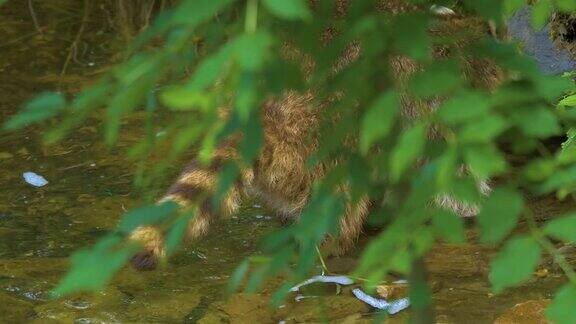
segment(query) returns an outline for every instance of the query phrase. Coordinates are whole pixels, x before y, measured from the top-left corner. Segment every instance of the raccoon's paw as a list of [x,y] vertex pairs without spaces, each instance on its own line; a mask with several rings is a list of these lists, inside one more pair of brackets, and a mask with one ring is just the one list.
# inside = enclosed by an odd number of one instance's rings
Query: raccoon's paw
[[149,226],[145,226],[139,227],[130,235],[130,240],[138,242],[143,246],[143,250],[134,255],[131,260],[131,263],[134,268],[138,270],[151,270],[157,267],[160,260],[165,257],[164,242],[162,233],[156,228]]

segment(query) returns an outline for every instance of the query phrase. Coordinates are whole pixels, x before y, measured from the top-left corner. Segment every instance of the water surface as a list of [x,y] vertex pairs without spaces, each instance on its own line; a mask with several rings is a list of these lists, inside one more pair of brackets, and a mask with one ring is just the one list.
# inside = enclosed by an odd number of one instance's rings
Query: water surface
[[[237,294],[227,297],[223,292],[230,273],[242,258],[258,251],[258,238],[278,225],[261,208],[247,206],[232,219],[216,226],[207,237],[180,250],[166,267],[152,272],[136,272],[126,266],[104,292],[93,295],[79,295],[57,300],[48,300],[48,293],[68,269],[67,257],[75,250],[89,246],[115,225],[123,211],[139,204],[143,196],[155,196],[169,185],[170,177],[142,193],[132,185],[135,163],[125,158],[126,149],[140,138],[141,131],[135,123],[125,123],[118,146],[109,149],[102,143],[101,120],[93,115],[73,136],[52,147],[41,146],[42,127],[35,126],[16,133],[2,133],[0,139],[0,316],[5,322],[67,323],[239,323],[318,322],[324,319],[342,323],[371,322],[374,311],[352,297],[348,288],[339,295],[294,301],[292,295],[281,308],[273,309],[269,306],[270,297],[282,279],[271,280],[259,295]],[[0,120],[4,121],[18,110],[22,103],[43,91],[59,89],[71,95],[94,80],[96,75],[112,60],[119,45],[105,40],[113,39],[112,31],[92,21],[65,73],[61,76],[82,12],[77,1],[55,0],[47,2],[36,2],[35,12],[41,30],[36,30],[26,5],[12,1],[0,9]],[[438,244],[427,258],[433,285],[438,321],[444,323],[489,323],[515,304],[527,301],[549,299],[563,277],[551,267],[548,275],[534,278],[525,285],[499,296],[492,296],[487,278],[489,260],[494,250],[476,245],[476,233],[468,231],[469,244],[461,246]],[[549,199],[533,203],[539,217],[544,218],[571,207]],[[329,261],[328,266],[334,272],[344,273],[354,268],[362,243],[360,248],[349,256]],[[22,173],[29,171],[43,175],[50,183],[44,187],[36,188],[23,182]],[[175,163],[167,172],[175,175],[183,164]],[[393,317],[391,322],[401,322],[407,317],[405,312]]]

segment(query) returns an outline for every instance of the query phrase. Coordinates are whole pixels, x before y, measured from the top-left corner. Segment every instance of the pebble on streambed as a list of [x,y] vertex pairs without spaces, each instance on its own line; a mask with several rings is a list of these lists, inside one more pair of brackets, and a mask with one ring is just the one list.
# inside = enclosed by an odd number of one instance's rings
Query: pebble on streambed
[[24,172],[23,175],[24,181],[29,184],[36,187],[42,187],[49,183],[48,182],[43,176],[42,176],[33,172]]

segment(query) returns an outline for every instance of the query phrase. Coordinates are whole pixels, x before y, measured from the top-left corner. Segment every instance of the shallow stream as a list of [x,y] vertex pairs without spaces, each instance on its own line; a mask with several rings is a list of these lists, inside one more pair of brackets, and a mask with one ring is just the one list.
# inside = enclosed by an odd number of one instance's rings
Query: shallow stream
[[[119,144],[111,149],[103,145],[100,119],[92,118],[69,138],[47,149],[41,145],[42,127],[31,127],[16,133],[2,133],[0,139],[0,323],[238,323],[321,322],[325,320],[341,323],[371,322],[374,311],[356,299],[345,288],[340,295],[294,301],[292,296],[281,308],[273,309],[269,306],[270,297],[278,283],[273,281],[258,295],[237,294],[227,297],[224,293],[229,274],[243,257],[258,252],[258,238],[278,225],[258,207],[246,207],[234,218],[215,227],[205,239],[184,248],[164,268],[150,272],[136,272],[126,266],[106,290],[96,295],[82,295],[50,301],[48,293],[68,269],[67,257],[76,250],[90,245],[108,229],[113,228],[123,211],[136,205],[142,193],[136,193],[132,184],[134,163],[125,158],[126,149],[138,139],[140,131],[126,123]],[[71,94],[90,82],[108,61],[112,46],[103,47],[111,31],[88,32],[64,75],[60,77],[78,22],[68,23],[80,14],[78,6],[67,0],[52,0],[48,2],[36,2],[35,14],[40,30],[36,28],[26,5],[10,1],[0,8],[0,122],[4,121],[18,110],[22,103],[42,91],[60,88]],[[470,243],[463,246],[438,244],[427,258],[434,294],[438,323],[491,323],[515,304],[533,300],[536,309],[543,306],[563,279],[553,268],[524,285],[498,296],[491,295],[487,273],[492,250],[475,244],[476,236],[471,229],[468,234]],[[568,208],[567,204],[549,200],[533,202],[539,217],[544,218]],[[347,257],[329,260],[328,267],[333,271],[342,273],[354,268],[357,252]],[[50,182],[45,187],[35,188],[23,182],[22,172],[33,171],[45,177]],[[390,322],[402,322],[408,313],[404,312],[392,317]],[[174,165],[169,171],[175,175],[182,165]],[[157,188],[168,187],[167,182],[158,184]]]

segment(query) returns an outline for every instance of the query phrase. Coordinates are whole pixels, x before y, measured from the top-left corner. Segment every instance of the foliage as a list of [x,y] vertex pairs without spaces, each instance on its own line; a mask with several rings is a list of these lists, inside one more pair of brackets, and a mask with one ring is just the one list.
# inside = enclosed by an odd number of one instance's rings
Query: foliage
[[[529,279],[543,251],[552,254],[566,272],[570,283],[560,290],[547,315],[559,323],[572,321],[562,316],[574,311],[576,277],[553,247],[546,234],[566,242],[573,242],[576,218],[572,215],[547,222],[543,230],[534,222],[522,192],[540,195],[555,193],[561,198],[570,196],[576,188],[575,94],[561,97],[576,90],[567,77],[541,75],[533,61],[518,51],[516,45],[487,38],[463,48],[461,54],[435,61],[430,54],[432,46],[447,45],[458,40],[429,33],[428,28],[438,20],[424,11],[404,13],[398,16],[375,13],[371,1],[352,1],[346,20],[333,17],[333,2],[320,1],[312,11],[304,0],[184,0],[171,9],[163,11],[153,24],[132,42],[129,58],[67,103],[57,94],[44,94],[30,102],[21,113],[3,125],[8,131],[61,114],[60,125],[47,132],[44,139],[51,144],[67,135],[93,111],[105,109],[105,141],[113,146],[118,137],[122,118],[138,110],[166,109],[172,119],[163,137],[145,136],[131,154],[144,161],[155,151],[169,148],[165,158],[170,161],[191,147],[198,147],[201,159],[208,160],[219,142],[236,133],[244,133],[239,148],[242,159],[223,168],[218,190],[220,197],[233,183],[242,164],[251,164],[258,156],[263,140],[258,107],[269,97],[288,89],[315,89],[317,102],[330,102],[321,119],[320,147],[309,163],[339,161],[318,183],[299,222],[280,230],[263,240],[263,255],[241,262],[230,283],[233,290],[245,283],[247,291],[258,289],[266,278],[283,272],[289,278],[274,297],[279,303],[292,285],[310,274],[316,260],[316,247],[329,234],[337,234],[336,224],[344,208],[341,186],[347,186],[351,197],[368,196],[377,203],[371,215],[386,227],[367,246],[355,274],[375,284],[390,271],[410,273],[413,260],[422,257],[438,237],[452,243],[464,241],[464,225],[454,214],[429,206],[436,195],[449,194],[483,207],[477,222],[485,244],[504,243],[493,262],[490,278],[496,293]],[[172,248],[180,241],[189,214],[175,216],[170,205],[137,209],[125,215],[118,230],[110,234],[92,249],[79,251],[72,257],[72,270],[55,291],[60,294],[101,288],[134,252],[124,238],[127,231],[142,222],[155,223],[170,231],[168,239]],[[508,75],[507,81],[491,92],[477,88],[462,78],[462,57],[487,58],[497,63]],[[525,4],[522,0],[465,0],[458,4],[460,11],[502,24],[504,18]],[[400,103],[407,93],[423,101],[441,97],[440,108],[406,127],[399,127]],[[414,58],[423,68],[404,86],[397,83],[386,62],[395,54]],[[575,0],[542,0],[534,2],[533,25],[542,26],[554,10],[576,10]],[[310,75],[303,75],[300,63],[285,59],[280,53],[286,43],[293,44],[317,62]],[[352,40],[362,45],[362,58],[334,75],[331,67]],[[484,201],[475,185],[477,178],[498,177],[493,193]],[[567,132],[570,136],[562,149],[550,151],[543,141]],[[507,239],[523,214],[532,228],[529,233]],[[338,31],[328,46],[319,41],[326,26],[330,24]],[[430,130],[443,130],[445,140],[439,141],[425,139]],[[506,155],[522,155],[527,162],[516,166],[507,162]],[[218,107],[232,107],[230,119],[218,118]],[[159,128],[151,113],[146,130]],[[469,164],[471,173],[458,175],[461,164]],[[434,1],[409,1],[428,9]],[[324,100],[338,93],[338,100]],[[429,161],[422,167],[415,167],[421,161]]]

